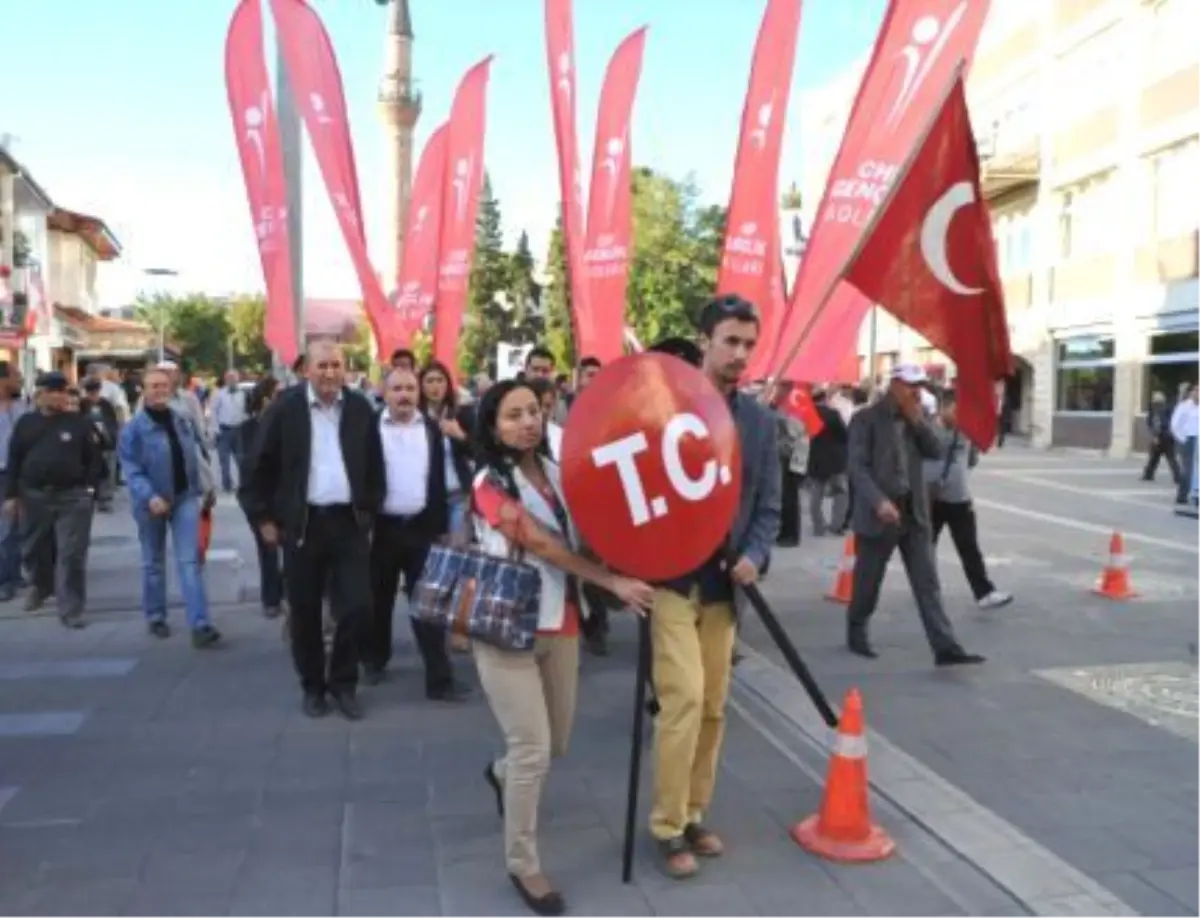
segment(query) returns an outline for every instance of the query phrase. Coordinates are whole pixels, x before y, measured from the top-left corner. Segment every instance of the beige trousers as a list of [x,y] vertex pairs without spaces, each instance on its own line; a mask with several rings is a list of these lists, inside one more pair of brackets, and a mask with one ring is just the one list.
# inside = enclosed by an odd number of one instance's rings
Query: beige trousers
[[670,590],[659,589],[651,614],[652,678],[660,710],[655,720],[653,800],[650,817],[650,833],[659,840],[681,836],[687,824],[701,822],[712,798],[725,724],[725,708],[730,685],[732,653],[736,635],[734,609],[730,603],[700,605],[696,589],[686,598]]
[[509,872],[521,879],[541,874],[536,838],[540,798],[551,758],[561,757],[567,750],[576,708],[579,662],[579,637],[538,636],[533,652],[508,652],[477,642],[472,644],[481,685],[506,741],[506,754],[492,766],[504,792],[506,861]]

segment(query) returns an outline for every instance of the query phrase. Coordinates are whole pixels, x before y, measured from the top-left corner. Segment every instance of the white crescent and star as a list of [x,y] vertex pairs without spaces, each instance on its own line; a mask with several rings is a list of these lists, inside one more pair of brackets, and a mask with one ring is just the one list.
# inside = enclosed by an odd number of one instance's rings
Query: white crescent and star
[[968,286],[959,280],[949,262],[947,247],[950,225],[957,212],[964,207],[975,203],[976,197],[974,185],[966,180],[951,186],[930,208],[922,224],[920,235],[920,247],[923,258],[934,277],[951,292],[964,296],[976,295],[983,292],[983,288]]

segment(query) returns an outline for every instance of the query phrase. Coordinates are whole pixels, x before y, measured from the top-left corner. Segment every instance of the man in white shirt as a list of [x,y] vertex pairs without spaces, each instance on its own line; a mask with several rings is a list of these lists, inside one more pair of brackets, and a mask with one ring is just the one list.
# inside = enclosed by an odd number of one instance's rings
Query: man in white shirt
[[[372,614],[359,648],[367,684],[382,682],[392,654],[394,605],[401,574],[406,598],[410,600],[433,542],[449,530],[449,505],[446,484],[445,440],[438,426],[418,410],[420,390],[416,373],[403,368],[391,370],[384,384],[385,409],[379,416],[379,430],[385,469],[386,489],[382,509],[375,521],[370,560],[371,574]],[[431,700],[455,702],[465,699],[466,689],[455,680],[443,628],[410,618],[415,641],[424,663],[426,696]]]
[[[243,507],[267,544],[283,544],[292,654],[304,696],[303,711],[312,718],[329,713],[327,694],[346,719],[357,720],[363,715],[356,693],[361,633],[370,614],[369,531],[382,504],[386,486],[378,422],[368,403],[344,386],[344,358],[340,345],[328,340],[313,343],[307,362],[308,383],[284,390],[262,417],[240,495]],[[322,628],[322,606],[327,589],[336,626],[327,663]]]
[[224,384],[212,397],[210,413],[216,428],[216,443],[222,488],[227,494],[233,491],[232,467],[238,456],[240,437],[240,428],[245,419],[245,393],[238,388],[239,374],[232,370],[225,373]]
[[1195,452],[1197,444],[1197,437],[1200,432],[1200,406],[1198,406],[1198,388],[1194,383],[1175,408],[1170,421],[1171,433],[1179,447],[1179,456],[1181,471],[1177,487],[1176,504],[1187,504],[1191,490],[1195,464]]

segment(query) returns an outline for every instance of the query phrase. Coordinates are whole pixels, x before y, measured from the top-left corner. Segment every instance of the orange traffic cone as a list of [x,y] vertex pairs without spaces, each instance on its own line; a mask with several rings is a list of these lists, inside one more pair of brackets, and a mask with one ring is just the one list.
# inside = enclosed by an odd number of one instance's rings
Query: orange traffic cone
[[820,811],[797,824],[791,831],[791,838],[807,851],[830,860],[844,862],[868,862],[886,859],[895,852],[896,844],[882,828],[872,822],[869,809],[866,754],[867,748],[861,695],[857,689],[851,689],[846,695],[830,762]]
[[853,572],[856,560],[856,545],[855,536],[851,533],[846,536],[842,556],[840,560],[834,583],[831,589],[824,597],[828,600],[848,605],[851,601],[853,589]]
[[1102,572],[1101,578],[1093,589],[1095,594],[1114,600],[1126,600],[1137,596],[1131,585],[1128,568],[1128,559],[1125,553],[1123,536],[1117,531],[1113,531],[1110,542],[1110,557]]

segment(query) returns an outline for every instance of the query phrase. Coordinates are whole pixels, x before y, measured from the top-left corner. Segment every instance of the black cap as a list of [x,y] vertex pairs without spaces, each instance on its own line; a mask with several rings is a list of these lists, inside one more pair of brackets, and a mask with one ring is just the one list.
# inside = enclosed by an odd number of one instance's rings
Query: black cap
[[37,380],[37,387],[49,391],[65,391],[70,386],[66,377],[61,371],[53,370],[44,373],[39,376]]
[[82,388],[85,392],[96,392],[101,390],[102,386],[101,380],[93,377],[89,377],[84,380]]

